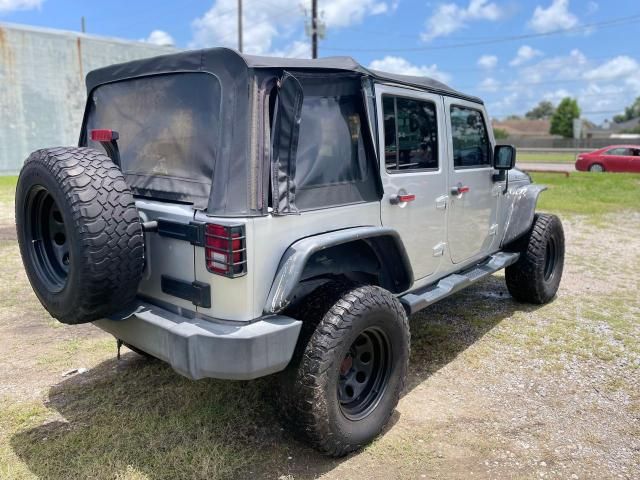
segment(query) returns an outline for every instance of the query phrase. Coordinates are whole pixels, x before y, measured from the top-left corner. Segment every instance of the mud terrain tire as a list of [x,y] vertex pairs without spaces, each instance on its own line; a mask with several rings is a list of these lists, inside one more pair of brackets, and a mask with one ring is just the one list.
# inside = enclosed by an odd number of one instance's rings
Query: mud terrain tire
[[375,286],[358,286],[345,289],[330,284],[319,289],[306,300],[303,309],[303,331],[291,365],[281,374],[280,409],[285,421],[294,433],[323,453],[335,457],[342,456],[367,444],[380,433],[393,413],[405,384],[410,350],[410,335],[407,317],[403,307],[390,292]]
[[66,324],[86,323],[106,316],[124,307],[134,299],[144,266],[144,248],[142,228],[132,195],[119,168],[104,154],[90,148],[60,147],[35,151],[26,161],[20,173],[16,191],[16,226],[21,255],[30,282],[41,303],[53,317]]
[[563,228],[560,220],[556,215],[542,214],[536,214],[531,231],[514,244],[514,250],[520,252],[520,258],[516,263],[506,268],[505,273],[507,287],[511,295],[518,301],[536,304],[543,304],[548,302],[556,295],[562,275],[564,263],[565,243]]

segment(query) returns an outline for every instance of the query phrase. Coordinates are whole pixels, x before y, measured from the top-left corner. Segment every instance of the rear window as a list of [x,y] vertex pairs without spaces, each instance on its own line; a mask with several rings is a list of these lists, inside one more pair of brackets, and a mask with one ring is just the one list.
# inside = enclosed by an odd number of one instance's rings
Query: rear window
[[297,150],[295,175],[296,189],[296,206],[302,210],[306,210],[375,200],[377,196],[376,186],[374,176],[375,171],[374,158],[371,152],[371,140],[367,135],[367,122],[360,80],[356,78],[348,79],[313,75],[295,74],[301,81],[304,93]]
[[[136,193],[149,193],[172,197],[194,194],[207,197],[219,140],[221,89],[218,79],[212,75],[198,72],[161,75],[128,80],[99,86],[91,95],[86,127],[86,138],[91,129],[110,129],[119,132],[118,146],[120,150],[122,169]],[[100,145],[89,140],[87,145],[100,150]]]
[[351,183],[361,181],[366,178],[368,171],[367,158],[362,133],[362,123],[357,104],[352,96],[330,97],[309,96],[304,99],[301,116],[300,134],[297,155],[296,179],[300,189],[327,186],[342,183]]

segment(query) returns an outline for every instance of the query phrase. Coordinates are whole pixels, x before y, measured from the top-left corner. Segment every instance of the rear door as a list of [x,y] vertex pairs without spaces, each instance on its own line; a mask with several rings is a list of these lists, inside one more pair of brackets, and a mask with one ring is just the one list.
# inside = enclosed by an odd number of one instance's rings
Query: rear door
[[501,187],[495,184],[493,179],[492,156],[493,144],[488,119],[482,105],[452,98],[445,98],[444,103],[447,120],[449,188],[450,200],[447,224],[449,251],[453,262],[458,263],[489,254],[496,239],[498,226],[497,221],[498,197]]
[[628,171],[632,153],[631,149],[623,147],[616,147],[605,152],[603,158],[605,162],[605,170],[620,172]]
[[384,194],[381,205],[381,220],[383,225],[396,229],[400,234],[411,262],[416,280],[434,273],[439,267],[446,250],[445,226],[446,210],[446,181],[443,109],[441,96],[395,87],[377,85],[376,92],[378,111],[378,123],[380,130],[380,152],[384,152],[380,165]]

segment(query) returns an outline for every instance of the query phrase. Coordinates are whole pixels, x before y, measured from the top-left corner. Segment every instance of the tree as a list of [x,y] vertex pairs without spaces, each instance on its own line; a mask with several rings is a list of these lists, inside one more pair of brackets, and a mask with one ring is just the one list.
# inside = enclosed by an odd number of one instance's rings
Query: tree
[[500,140],[508,138],[509,134],[508,134],[507,130],[506,130],[502,128],[495,128],[493,129],[495,140]]
[[629,120],[640,117],[640,97],[637,97],[635,101],[630,106],[626,107],[624,113],[619,115],[615,115],[613,119],[615,123],[622,123]]
[[568,97],[566,97],[561,101],[551,119],[550,132],[551,134],[560,135],[567,138],[571,138],[573,135],[573,120],[580,117],[580,109],[576,100]]
[[552,117],[555,112],[555,108],[553,104],[549,101],[541,101],[538,105],[531,110],[526,113],[525,116],[528,119],[533,120],[544,119]]

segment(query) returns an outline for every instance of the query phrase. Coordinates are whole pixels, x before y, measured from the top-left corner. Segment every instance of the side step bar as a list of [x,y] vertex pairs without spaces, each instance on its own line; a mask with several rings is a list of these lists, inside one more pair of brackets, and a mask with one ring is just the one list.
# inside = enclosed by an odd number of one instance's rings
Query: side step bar
[[400,297],[400,301],[405,308],[408,314],[412,314],[494,273],[516,262],[519,257],[519,253],[503,252],[498,252],[479,264],[461,272],[452,274],[440,280],[436,283],[412,292],[406,294]]

